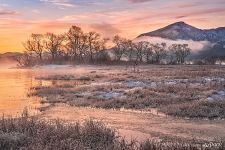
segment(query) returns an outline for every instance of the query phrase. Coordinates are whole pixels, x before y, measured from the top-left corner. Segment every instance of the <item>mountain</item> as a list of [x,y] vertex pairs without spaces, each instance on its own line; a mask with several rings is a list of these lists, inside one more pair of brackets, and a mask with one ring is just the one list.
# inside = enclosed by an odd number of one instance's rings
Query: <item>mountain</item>
[[3,66],[9,67],[13,67],[16,66],[17,62],[17,60],[16,62],[17,58],[19,58],[22,54],[23,53],[15,52],[8,52],[6,53],[0,54],[0,68]]
[[0,59],[15,59],[23,54],[19,52],[5,52],[7,53],[0,54]]
[[145,36],[156,37],[158,37],[173,40],[185,40],[202,41],[217,42],[223,40],[225,40],[225,27],[222,27],[214,29],[200,29],[193,26],[189,25],[184,22],[177,22],[160,29],[150,32],[139,35],[138,38]]

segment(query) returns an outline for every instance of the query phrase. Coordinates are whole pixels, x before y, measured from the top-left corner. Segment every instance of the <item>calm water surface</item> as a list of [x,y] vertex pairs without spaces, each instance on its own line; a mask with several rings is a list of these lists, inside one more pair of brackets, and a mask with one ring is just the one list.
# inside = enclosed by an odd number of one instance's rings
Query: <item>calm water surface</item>
[[17,117],[21,115],[23,111],[23,110],[28,109],[30,115],[34,115],[38,113],[39,113],[38,108],[41,106],[39,97],[29,97],[28,95],[30,91],[30,88],[34,86],[42,86],[47,84],[51,84],[46,81],[38,80],[35,79],[35,77],[40,76],[44,76],[57,73],[58,72],[54,70],[50,70],[50,71],[46,69],[42,70],[20,69],[6,69],[0,68],[0,115],[3,115],[9,117]]

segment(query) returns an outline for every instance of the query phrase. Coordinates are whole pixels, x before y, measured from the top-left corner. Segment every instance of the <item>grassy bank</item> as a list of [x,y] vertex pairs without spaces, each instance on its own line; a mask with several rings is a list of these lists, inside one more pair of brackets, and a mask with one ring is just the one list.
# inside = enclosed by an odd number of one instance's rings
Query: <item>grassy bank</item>
[[223,143],[221,142],[214,144],[193,144],[187,143],[180,141],[173,141],[165,143],[160,142],[148,141],[141,143],[132,142],[128,143],[122,138],[117,136],[115,131],[107,127],[103,124],[99,122],[87,121],[82,124],[78,123],[72,124],[64,124],[57,121],[47,122],[39,121],[34,118],[29,118],[25,116],[20,118],[14,119],[9,119],[1,118],[0,123],[0,150],[20,150],[18,149],[26,150],[223,150],[225,147]]

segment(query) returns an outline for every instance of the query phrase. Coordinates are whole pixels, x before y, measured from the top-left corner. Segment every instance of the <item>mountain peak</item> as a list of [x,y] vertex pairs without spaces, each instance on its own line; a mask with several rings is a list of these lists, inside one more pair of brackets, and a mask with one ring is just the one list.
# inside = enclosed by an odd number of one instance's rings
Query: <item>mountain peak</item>
[[177,22],[169,25],[170,27],[173,26],[186,27],[191,27],[196,28],[182,21],[179,22]]
[[180,22],[176,22],[170,25],[187,25],[185,22],[181,21]]
[[206,30],[199,29],[186,23],[182,21],[181,21],[169,25],[163,28],[150,32],[142,34],[139,36],[138,37],[144,36],[159,37],[173,40],[177,40],[179,39],[184,40],[203,41],[207,40],[208,41],[212,42],[216,42],[225,38],[223,35],[225,34],[225,29],[223,28],[212,29]]
[[169,25],[159,30],[161,31],[162,29],[165,30],[189,30],[187,31],[192,30],[201,30],[188,24],[182,21],[178,22],[177,22]]

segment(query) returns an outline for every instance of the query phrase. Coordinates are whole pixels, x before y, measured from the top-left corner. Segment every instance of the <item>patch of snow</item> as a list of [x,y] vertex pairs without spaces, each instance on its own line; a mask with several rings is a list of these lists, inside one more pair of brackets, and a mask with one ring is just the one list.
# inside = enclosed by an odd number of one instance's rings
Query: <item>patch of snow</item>
[[156,88],[157,86],[157,82],[151,82],[151,85],[150,85],[152,88]]
[[170,85],[168,86],[175,85],[177,84],[177,81],[175,80],[169,80],[164,82],[165,84],[166,85]]
[[105,86],[117,84],[121,84],[123,83],[119,83],[115,82],[116,83],[112,82],[93,82],[95,83],[91,83],[90,86]]
[[175,85],[179,83],[185,83],[187,82],[186,78],[185,80],[179,80],[181,79],[177,80],[176,79],[172,80],[158,81],[144,81],[134,80],[126,81],[125,84],[126,86],[131,88],[140,87],[149,87],[156,88],[158,84],[159,85],[161,84],[170,86],[172,85]]
[[203,80],[207,81],[205,82],[217,81],[221,82],[225,81],[225,78],[219,77],[203,77]]
[[225,91],[220,91],[216,93],[220,94],[218,95],[225,96]]
[[216,93],[211,95],[211,96],[206,99],[211,102],[216,101],[224,101],[225,99],[225,90],[220,90],[222,91],[217,91]]
[[85,97],[92,96],[94,94],[90,92],[82,92],[84,93],[75,94],[79,97]]
[[98,97],[106,99],[119,98],[125,98],[124,94],[120,92],[117,92],[111,91],[109,92],[98,92]]
[[130,80],[130,81],[125,82],[125,85],[132,88],[135,87],[149,87],[150,85],[150,83],[142,81],[135,80],[134,82],[134,80]]

